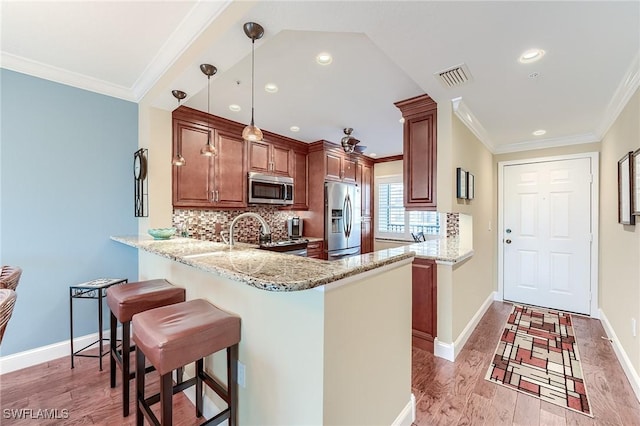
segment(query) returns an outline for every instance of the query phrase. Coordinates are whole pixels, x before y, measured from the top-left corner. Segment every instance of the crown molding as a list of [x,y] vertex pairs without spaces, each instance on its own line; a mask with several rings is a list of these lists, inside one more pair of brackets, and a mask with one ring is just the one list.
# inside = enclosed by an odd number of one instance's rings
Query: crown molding
[[133,102],[137,101],[131,89],[102,80],[48,65],[40,62],[31,60],[4,52],[0,52],[0,66],[3,68],[66,85]]
[[459,97],[451,100],[454,113],[485,146],[491,153],[495,153],[496,149],[484,127],[480,123],[480,122],[474,115],[468,107],[463,101],[461,97]]
[[605,111],[605,115],[597,129],[596,132],[602,139],[625,107],[633,95],[640,86],[640,53],[636,55],[611,99]]
[[182,54],[224,11],[232,2],[232,0],[227,0],[223,1],[198,1],[166,41],[155,56],[136,81],[133,86],[132,91],[136,100],[140,101],[147,93],[159,80],[176,62]]
[[540,140],[538,139],[508,144],[501,146],[495,150],[494,154],[500,154],[532,150],[557,147],[571,145],[575,145],[589,143],[600,142],[601,138],[596,133],[585,133],[587,134],[576,135],[565,137],[544,139]]
[[186,48],[206,30],[210,25],[232,2],[231,0],[223,1],[200,1],[196,3],[167,40],[156,55],[131,87],[127,87],[35,61],[5,52],[0,52],[0,67],[55,82],[113,97],[138,103],[144,96],[170,68],[179,58]]

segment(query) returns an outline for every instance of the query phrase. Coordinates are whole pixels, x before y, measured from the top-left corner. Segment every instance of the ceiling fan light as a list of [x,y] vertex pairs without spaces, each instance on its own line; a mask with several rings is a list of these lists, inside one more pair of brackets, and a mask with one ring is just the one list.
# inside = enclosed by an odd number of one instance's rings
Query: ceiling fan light
[[260,141],[263,139],[263,133],[259,128],[252,124],[246,126],[243,130],[242,135],[243,139],[251,142]]

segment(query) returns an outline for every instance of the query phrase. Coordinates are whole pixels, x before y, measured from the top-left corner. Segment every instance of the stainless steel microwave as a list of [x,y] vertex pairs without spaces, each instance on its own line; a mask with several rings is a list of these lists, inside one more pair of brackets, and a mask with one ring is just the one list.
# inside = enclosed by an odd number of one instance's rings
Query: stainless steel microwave
[[248,202],[251,204],[264,204],[293,205],[293,193],[294,183],[293,178],[288,177],[268,175],[259,173],[251,172],[248,179],[248,189],[249,187]]

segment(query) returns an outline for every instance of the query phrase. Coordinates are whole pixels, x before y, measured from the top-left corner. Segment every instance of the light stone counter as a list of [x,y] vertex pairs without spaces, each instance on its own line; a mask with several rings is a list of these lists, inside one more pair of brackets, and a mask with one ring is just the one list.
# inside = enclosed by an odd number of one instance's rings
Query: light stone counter
[[473,249],[464,246],[459,238],[455,237],[449,237],[447,238],[430,239],[424,242],[415,243],[402,247],[408,252],[414,252],[416,258],[429,259],[435,260],[437,263],[446,264],[454,264],[462,261],[474,255]]
[[[256,245],[238,243],[232,248],[226,244],[185,238],[173,237],[167,240],[156,240],[146,236],[112,236],[112,240],[209,272],[213,272],[230,279],[248,284],[254,287],[270,291],[294,291],[310,289],[414,257],[414,252],[406,247],[399,247],[333,261],[327,261],[283,254],[265,250],[259,250]],[[409,247],[421,245],[415,244]]]

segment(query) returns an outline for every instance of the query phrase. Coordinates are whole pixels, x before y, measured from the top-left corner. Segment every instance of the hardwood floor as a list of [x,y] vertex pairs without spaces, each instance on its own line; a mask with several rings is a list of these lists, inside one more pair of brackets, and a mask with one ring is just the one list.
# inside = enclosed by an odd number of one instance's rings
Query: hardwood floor
[[[625,425],[640,425],[640,406],[616,358],[610,343],[600,337],[606,335],[599,321],[573,315],[574,323],[589,397],[594,415],[593,419],[486,381],[484,376],[512,305],[494,301],[454,363],[444,360],[417,348],[413,350],[412,386],[417,403],[415,426],[440,425]],[[74,425],[89,424],[112,425],[135,425],[135,405],[131,402],[131,414],[127,419],[121,416],[121,402],[120,380],[114,390],[109,387],[108,358],[104,357],[106,368],[99,373],[96,359],[78,357],[75,369],[71,370],[69,358],[65,357],[33,367],[0,376],[0,425]],[[176,425],[197,425],[205,420],[195,418],[194,407],[182,393],[174,396],[174,417]],[[5,417],[13,410],[31,409],[34,417],[39,409],[57,410],[60,418],[67,409],[68,419],[9,419]],[[157,373],[148,374],[148,392],[158,392]],[[131,390],[133,395],[135,385],[132,381]]]
[[413,348],[413,392],[417,401],[416,426],[438,425],[541,425],[619,425],[623,426],[640,425],[640,405],[615,355],[610,342],[601,338],[606,335],[600,321],[576,315],[572,316],[586,382],[588,396],[594,414],[593,418],[565,409],[530,396],[487,381],[484,378],[512,304],[494,302],[482,319],[454,363],[444,360],[417,348]]

